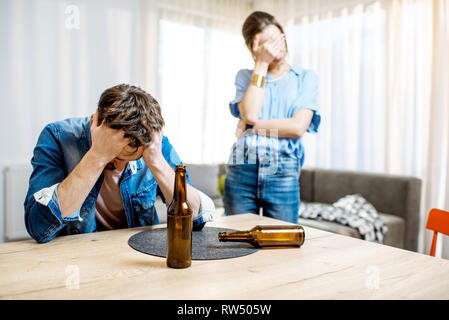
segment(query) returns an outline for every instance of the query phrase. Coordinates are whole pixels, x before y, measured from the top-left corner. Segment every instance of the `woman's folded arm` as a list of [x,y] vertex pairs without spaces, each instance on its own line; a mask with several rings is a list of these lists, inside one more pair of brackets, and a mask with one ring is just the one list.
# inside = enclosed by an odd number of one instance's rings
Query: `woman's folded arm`
[[[281,119],[263,120],[258,120],[254,123],[253,127],[253,131],[255,134],[268,136],[273,133],[273,130],[277,130],[277,138],[298,138],[302,136],[307,130],[312,120],[315,111],[308,109],[301,109],[296,112],[292,118]],[[244,125],[243,120],[239,123],[240,130]]]

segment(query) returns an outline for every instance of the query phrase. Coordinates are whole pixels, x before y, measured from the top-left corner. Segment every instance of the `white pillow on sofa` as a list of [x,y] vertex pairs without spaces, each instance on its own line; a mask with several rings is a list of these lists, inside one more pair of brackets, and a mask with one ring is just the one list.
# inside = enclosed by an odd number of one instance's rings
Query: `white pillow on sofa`
[[330,221],[349,226],[358,230],[363,239],[376,242],[382,243],[385,235],[388,229],[385,223],[379,215],[377,211],[371,203],[370,203],[359,194],[355,194],[342,197],[332,204],[300,202],[299,217],[309,219]]

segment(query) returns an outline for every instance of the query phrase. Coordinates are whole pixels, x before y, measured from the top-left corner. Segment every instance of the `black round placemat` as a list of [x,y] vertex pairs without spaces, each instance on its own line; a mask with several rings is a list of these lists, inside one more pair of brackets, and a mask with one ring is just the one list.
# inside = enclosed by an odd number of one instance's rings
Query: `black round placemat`
[[[226,242],[219,242],[218,237],[218,232],[231,232],[237,230],[223,228],[205,227],[200,231],[192,231],[192,260],[209,260],[233,258],[248,255],[254,253],[259,250],[248,243]],[[129,238],[128,243],[132,248],[140,252],[160,257],[166,257],[166,228],[150,230],[143,231],[134,235]]]

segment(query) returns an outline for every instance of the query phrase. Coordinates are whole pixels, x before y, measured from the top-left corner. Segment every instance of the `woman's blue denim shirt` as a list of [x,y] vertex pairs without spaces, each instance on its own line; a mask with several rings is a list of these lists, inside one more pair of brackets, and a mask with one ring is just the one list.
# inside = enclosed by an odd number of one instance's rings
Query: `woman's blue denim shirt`
[[[80,161],[90,148],[90,117],[84,118],[73,118],[49,124],[42,131],[35,147],[31,161],[33,171],[30,177],[28,192],[24,203],[26,228],[32,238],[41,243],[47,242],[59,235],[65,235],[94,232],[96,228],[95,209],[97,197],[103,181],[103,173],[100,177],[79,209],[67,217],[62,218],[58,197],[57,187],[68,175]],[[129,227],[135,227],[151,225],[160,223],[154,205],[157,194],[165,201],[163,195],[154,177],[142,158],[127,163],[120,186],[124,209]],[[201,201],[200,214],[194,219],[193,224],[195,230],[202,229],[206,222],[212,220],[215,209],[212,200],[199,190]],[[165,135],[162,141],[162,153],[166,160],[173,168],[178,164],[182,164],[181,160]],[[187,172],[187,182],[192,185],[190,181]]]
[[[273,81],[271,74],[267,72],[267,80],[264,86],[264,98],[259,120],[283,119],[292,118],[299,109],[309,109],[313,111],[313,117],[309,126],[306,132],[313,133],[317,133],[321,120],[321,115],[318,109],[318,78],[315,72],[295,66],[292,66],[287,74],[277,81]],[[245,134],[239,141],[234,144],[229,163],[235,163],[235,159],[242,158],[237,153],[243,150],[244,153],[253,152],[258,154],[265,153],[273,155],[273,153],[285,154],[290,157],[298,159],[302,168],[304,161],[304,147],[302,143],[302,137],[298,138],[282,138],[253,134]],[[234,99],[229,104],[230,110],[233,116],[241,118],[237,103],[241,102],[248,87],[254,70],[242,69],[237,74],[235,79],[236,95]]]

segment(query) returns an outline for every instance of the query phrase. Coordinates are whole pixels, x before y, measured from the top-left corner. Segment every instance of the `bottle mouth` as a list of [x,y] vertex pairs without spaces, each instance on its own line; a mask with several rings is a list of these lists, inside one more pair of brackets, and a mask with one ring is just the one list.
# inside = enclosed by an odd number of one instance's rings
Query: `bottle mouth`
[[301,226],[302,230],[302,240],[300,244],[300,247],[304,244],[306,235],[305,232],[305,231]]
[[225,236],[225,232],[220,232],[219,231],[218,236],[219,241],[222,241]]

